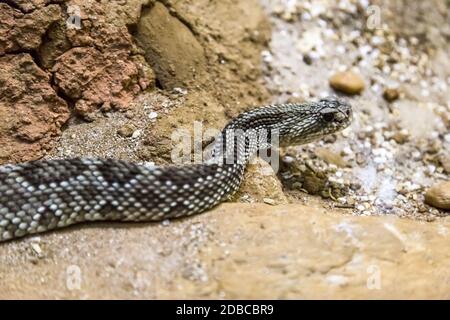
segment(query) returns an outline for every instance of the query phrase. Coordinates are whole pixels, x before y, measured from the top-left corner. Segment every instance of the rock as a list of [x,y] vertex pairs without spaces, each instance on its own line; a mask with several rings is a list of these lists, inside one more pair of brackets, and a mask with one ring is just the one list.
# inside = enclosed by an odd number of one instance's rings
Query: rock
[[341,155],[330,150],[326,148],[318,148],[315,150],[315,154],[329,164],[333,164],[339,167],[345,167],[349,166],[348,162],[343,159]]
[[5,3],[0,3],[0,21],[2,21],[0,28],[0,55],[4,55],[5,53],[36,50],[41,44],[45,34],[50,25],[61,19],[62,14],[60,6],[56,4],[51,4],[36,10],[30,13],[25,14],[18,10],[11,7]]
[[327,181],[327,177],[325,173],[321,172],[315,172],[311,170],[308,167],[308,170],[304,171],[302,175],[303,180],[302,184],[302,188],[308,192],[308,193],[313,195],[318,194],[325,189],[325,186]]
[[386,101],[391,102],[392,102],[398,99],[399,97],[399,93],[398,89],[394,88],[386,88],[383,93],[383,97]]
[[84,116],[95,111],[103,105],[108,104],[119,110],[127,109],[134,95],[132,86],[136,86],[140,91],[138,83],[139,70],[133,62],[129,60],[126,52],[102,52],[95,48],[91,47],[83,48],[72,48],[59,57],[53,69],[55,73],[54,77],[56,85],[59,86],[66,96],[76,101],[75,106],[75,110],[80,114]]
[[129,137],[133,136],[133,132],[134,133],[136,129],[134,125],[130,124],[126,124],[119,128],[117,132],[120,136],[125,137]]
[[333,75],[329,80],[330,86],[334,89],[341,92],[351,95],[358,94],[364,90],[365,86],[364,82],[361,76],[351,71],[347,71],[343,72],[339,72]]
[[440,164],[443,168],[445,173],[450,174],[450,152],[444,152],[444,153],[439,155],[438,158]]
[[65,0],[58,0],[54,1],[48,0],[9,0],[9,2],[22,11],[27,13],[37,9],[43,7],[51,2],[60,2]]
[[243,195],[250,197],[253,201],[269,203],[267,201],[272,202],[268,204],[286,204],[288,201],[282,190],[282,186],[273,169],[267,162],[259,158],[256,158],[254,163],[248,165],[244,175],[244,179],[238,192],[233,198],[239,200]]
[[[12,242],[0,246],[0,273],[3,279],[0,299],[31,298],[83,298],[124,299],[128,298],[183,299],[378,299],[450,299],[450,257],[448,247],[450,239],[450,216],[427,223],[387,215],[370,217],[358,217],[298,204],[270,206],[265,204],[224,203],[215,209],[188,219],[173,220],[163,228],[160,223],[147,223],[134,227],[118,224],[100,224],[86,228],[68,228],[58,232],[41,235],[40,245],[44,252],[51,251],[51,257],[47,253],[37,264],[25,263],[23,247],[27,240]],[[72,269],[81,274],[80,289],[68,290],[65,283],[75,284]],[[96,253],[94,259],[87,252]],[[65,281],[53,281],[59,277]]]
[[450,181],[440,183],[433,186],[425,192],[425,202],[430,205],[441,209],[450,210]]
[[189,29],[180,21],[176,17],[171,15],[168,9],[161,2],[156,2],[153,7],[143,9],[141,17],[137,26],[136,38],[141,46],[145,51],[145,57],[150,63],[154,71],[159,82],[164,89],[172,89],[176,87],[183,87],[192,82],[201,80],[206,74],[206,61],[203,48]]
[[274,200],[270,198],[265,198],[264,197],[263,202],[270,205],[274,205],[276,204],[275,200]]
[[313,60],[309,54],[305,53],[303,56],[303,62],[308,65],[312,65],[313,61]]
[[396,131],[392,137],[392,139],[398,143],[399,144],[403,144],[409,140],[409,136],[410,136],[407,130],[403,129],[403,130]]
[[66,51],[70,49],[71,47],[70,41],[68,39],[65,32],[66,28],[66,24],[64,20],[59,20],[59,21],[51,25],[48,30],[46,36],[46,41],[41,44],[38,49],[38,53],[40,65],[47,70],[51,70],[55,63],[56,59]]
[[[246,205],[245,214],[240,220],[240,225],[253,228],[247,229],[236,241],[229,243],[224,249],[217,246],[210,251],[205,250],[202,259],[214,271],[210,276],[215,277],[226,298],[301,298],[312,299],[345,297],[349,299],[353,298],[436,297],[449,298],[450,279],[448,247],[450,220],[445,219],[435,223],[424,224],[412,220],[389,217],[351,217],[297,205],[270,207],[263,211],[259,205]],[[235,232],[232,227],[233,216],[228,216],[229,212],[234,211],[236,219],[242,213],[237,205],[228,204],[216,210],[229,221],[215,234],[220,238],[232,237]],[[217,259],[225,249],[229,254],[222,260]],[[261,222],[265,225],[262,231],[258,231]],[[246,250],[242,251],[244,240]],[[248,235],[252,241],[246,241]],[[263,241],[269,237],[272,241]],[[439,244],[444,247],[435,248]]]
[[37,159],[43,155],[44,151],[50,148],[52,138],[60,134],[60,128],[69,119],[69,109],[65,101],[58,96],[51,86],[49,75],[40,69],[29,54],[21,54],[7,55],[0,57],[0,104],[0,163],[9,162],[19,162]]

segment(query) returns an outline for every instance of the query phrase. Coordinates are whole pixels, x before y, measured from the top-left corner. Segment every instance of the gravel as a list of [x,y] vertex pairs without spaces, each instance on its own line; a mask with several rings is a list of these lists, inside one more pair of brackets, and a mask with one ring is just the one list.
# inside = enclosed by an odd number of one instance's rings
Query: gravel
[[[442,57],[440,52],[449,52],[448,42],[435,42],[423,41],[411,30],[407,30],[410,36],[405,36],[398,30],[390,27],[390,21],[381,20],[380,25],[373,29],[368,28],[368,8],[374,4],[369,1],[263,1],[272,21],[273,33],[269,50],[262,52],[265,69],[266,82],[274,98],[274,102],[303,101],[338,93],[329,86],[329,80],[335,73],[352,72],[361,76],[367,86],[359,96],[347,97],[354,107],[355,118],[351,127],[341,134],[310,145],[286,149],[283,165],[279,175],[286,189],[303,201],[305,189],[305,179],[311,175],[307,165],[314,168],[315,176],[321,175],[325,177],[309,188],[323,197],[331,199],[330,205],[347,208],[353,215],[369,215],[390,214],[424,220],[432,220],[447,213],[424,203],[424,193],[430,187],[449,178],[448,171],[444,168],[446,161],[445,150],[449,150],[450,110],[450,71],[447,64],[437,63]],[[342,157],[349,167],[340,168],[323,160],[320,156],[324,148]],[[397,7],[397,16],[403,16],[402,7]],[[388,16],[384,10],[389,10],[381,5],[382,17]],[[417,22],[417,31],[422,26]]]

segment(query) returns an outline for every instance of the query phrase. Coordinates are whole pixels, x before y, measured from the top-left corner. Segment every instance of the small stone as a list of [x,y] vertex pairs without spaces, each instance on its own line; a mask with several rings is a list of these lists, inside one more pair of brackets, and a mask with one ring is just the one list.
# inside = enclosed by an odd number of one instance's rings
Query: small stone
[[408,141],[409,137],[409,134],[407,130],[399,130],[401,131],[397,131],[391,138],[399,144],[403,144]]
[[333,164],[339,167],[347,167],[348,163],[343,159],[341,155],[330,150],[325,148],[317,148],[315,152],[315,154],[329,164]]
[[139,138],[141,136],[142,132],[142,130],[137,130],[132,133],[132,138],[135,139]]
[[425,202],[430,205],[437,208],[448,210],[450,210],[450,181],[440,183],[433,186],[426,192],[425,197]]
[[321,171],[317,174],[311,171],[306,171],[304,174],[303,188],[310,194],[314,195],[320,193],[320,191],[324,190],[327,179],[327,177]]
[[42,257],[43,255],[42,249],[40,247],[38,243],[33,242],[32,244],[31,242],[31,247],[34,252],[35,252],[38,257]]
[[135,130],[135,128],[133,125],[129,124],[126,124],[119,128],[117,132],[120,136],[125,137],[131,137],[133,134]]
[[313,63],[312,57],[308,54],[307,53],[303,55],[303,60],[305,64],[310,65]]
[[444,153],[440,155],[438,159],[440,164],[443,168],[445,173],[448,174],[450,174],[450,153]]
[[341,92],[352,95],[361,93],[365,87],[364,81],[361,76],[351,71],[346,71],[344,72],[339,72],[333,75],[329,80],[330,86],[334,89]]
[[274,200],[270,198],[265,198],[264,197],[263,202],[270,205],[274,205],[276,204],[275,200]]
[[442,150],[442,144],[440,140],[436,139],[430,142],[427,149],[426,150],[427,153],[432,154],[436,154]]
[[399,90],[395,88],[386,88],[383,93],[383,97],[386,101],[391,102],[392,102],[398,99],[399,97]]
[[129,119],[135,118],[134,117],[135,115],[133,111],[132,110],[128,110],[125,114],[125,116]]

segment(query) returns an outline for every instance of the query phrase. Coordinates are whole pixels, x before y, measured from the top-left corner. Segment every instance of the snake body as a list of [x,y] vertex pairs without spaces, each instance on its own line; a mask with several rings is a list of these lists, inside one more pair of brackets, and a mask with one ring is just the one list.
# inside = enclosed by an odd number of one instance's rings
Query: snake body
[[[204,163],[181,166],[151,167],[113,159],[64,159],[36,161],[13,165],[0,166],[0,242],[88,221],[154,221],[189,216],[210,209],[234,193],[239,188],[248,159],[261,148],[268,148],[275,134],[279,137],[280,145],[303,144],[340,130],[348,126],[351,120],[351,106],[345,102],[333,97],[311,103],[270,105],[240,114],[227,125],[214,143],[212,157]],[[246,133],[250,130],[264,132],[264,139],[255,139],[248,135],[242,138],[234,133],[238,131]]]

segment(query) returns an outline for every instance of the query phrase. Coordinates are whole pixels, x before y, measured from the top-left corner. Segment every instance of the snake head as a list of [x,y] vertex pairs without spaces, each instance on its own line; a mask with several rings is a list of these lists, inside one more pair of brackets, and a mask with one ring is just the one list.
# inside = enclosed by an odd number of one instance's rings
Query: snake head
[[353,117],[351,105],[346,100],[335,97],[329,97],[321,99],[318,103],[319,105],[319,112],[322,117],[323,122],[325,127],[330,127],[335,132],[343,129],[347,127],[351,122]]
[[345,129],[352,122],[352,108],[348,101],[332,96],[320,100],[312,103],[290,105],[292,110],[288,119],[279,127],[280,141],[280,145],[284,146],[289,145],[295,145],[304,144],[321,138],[325,136]]

